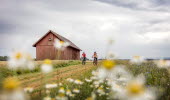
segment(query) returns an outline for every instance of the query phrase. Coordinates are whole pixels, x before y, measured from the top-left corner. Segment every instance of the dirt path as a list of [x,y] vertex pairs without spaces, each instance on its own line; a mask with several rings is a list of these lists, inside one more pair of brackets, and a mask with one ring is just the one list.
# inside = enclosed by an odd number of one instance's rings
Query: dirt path
[[35,89],[41,88],[40,87],[42,83],[42,80],[41,80],[43,76],[45,79],[45,80],[43,84],[48,83],[54,83],[61,80],[61,81],[64,80],[69,77],[79,76],[85,72],[89,71],[90,69],[95,68],[91,63],[89,63],[84,66],[80,65],[78,65],[70,66],[62,68],[58,68],[56,69],[51,73],[47,76],[48,75],[43,75],[40,73],[36,73],[25,78],[23,78],[23,76],[18,77],[21,81],[23,87],[32,87]]

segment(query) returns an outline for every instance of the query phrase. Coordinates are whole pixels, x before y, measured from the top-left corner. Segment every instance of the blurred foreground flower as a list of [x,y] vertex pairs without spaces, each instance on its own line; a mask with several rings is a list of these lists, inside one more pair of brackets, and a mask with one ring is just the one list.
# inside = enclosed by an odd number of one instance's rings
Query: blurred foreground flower
[[17,51],[19,52],[14,52],[10,57],[8,61],[8,67],[11,69],[15,69],[13,70],[20,69],[27,69],[32,70],[36,67],[35,66],[30,55],[30,54],[23,52]]
[[131,60],[129,61],[133,64],[140,64],[144,62],[145,61],[144,57],[140,56],[133,56]]
[[118,98],[122,100],[155,100],[156,98],[154,93],[155,92],[150,89],[146,87],[145,86],[145,79],[143,75],[139,75],[138,77],[128,82],[124,89],[122,87],[122,90],[117,93],[119,94]]
[[20,83],[17,78],[11,77],[6,78],[3,82],[3,88],[6,90],[11,90],[9,91],[14,90],[15,90],[19,88],[20,87]]
[[159,68],[166,68],[170,67],[170,61],[166,60],[157,60],[159,61],[155,61],[155,62]]
[[123,87],[119,85],[114,82],[112,82],[111,87],[112,87],[112,91],[118,93],[122,91],[123,89]]
[[65,47],[69,46],[69,43],[61,40],[56,39],[54,45],[57,49],[64,50]]
[[9,78],[4,79],[2,86],[3,84],[3,91],[0,95],[0,100],[28,100],[29,98],[28,97],[21,88],[20,85],[20,83],[17,78],[11,77],[7,77]]
[[105,67],[103,68],[110,70],[115,67],[115,62],[111,60],[107,60],[103,61],[103,66],[101,67]]
[[29,97],[23,92],[25,91],[19,90],[14,90],[16,91],[5,92],[1,94],[0,95],[0,100],[29,100]]
[[97,70],[98,72],[98,73],[97,77],[101,80],[103,80],[107,78],[107,79],[112,80],[116,82],[120,82],[122,85],[122,83],[127,81],[131,79],[131,75],[127,70],[125,67],[125,66],[120,65],[116,65],[114,61],[110,60],[105,60],[102,65],[102,67]]
[[48,73],[52,72],[53,68],[52,65],[52,61],[48,59],[45,59],[43,64],[41,66],[41,71],[44,73]]
[[118,56],[111,51],[109,51],[106,56],[106,59],[112,60],[116,58]]

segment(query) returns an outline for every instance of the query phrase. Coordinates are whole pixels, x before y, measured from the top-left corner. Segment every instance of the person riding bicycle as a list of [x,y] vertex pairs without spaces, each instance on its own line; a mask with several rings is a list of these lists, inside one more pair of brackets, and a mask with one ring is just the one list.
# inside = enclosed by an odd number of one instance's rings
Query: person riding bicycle
[[85,65],[86,63],[86,56],[85,52],[83,52],[82,57],[82,65]]
[[93,59],[94,57],[93,64],[96,65],[97,65],[98,57],[96,52],[95,51],[92,57]]

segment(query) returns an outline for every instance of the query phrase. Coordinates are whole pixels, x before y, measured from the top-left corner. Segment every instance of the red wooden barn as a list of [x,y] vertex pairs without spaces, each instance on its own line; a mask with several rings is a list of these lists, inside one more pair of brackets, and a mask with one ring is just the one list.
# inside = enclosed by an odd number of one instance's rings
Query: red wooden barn
[[[34,44],[33,43],[33,47],[36,47],[36,60],[41,60],[48,59],[55,60],[53,59],[66,60],[79,60],[80,58],[80,51],[82,50],[69,40],[53,31],[49,30],[47,33]],[[69,44],[68,48],[67,46],[62,52],[61,50],[60,57],[61,58],[56,58],[58,50],[54,47],[54,43],[55,39],[59,39],[61,41],[68,42]]]

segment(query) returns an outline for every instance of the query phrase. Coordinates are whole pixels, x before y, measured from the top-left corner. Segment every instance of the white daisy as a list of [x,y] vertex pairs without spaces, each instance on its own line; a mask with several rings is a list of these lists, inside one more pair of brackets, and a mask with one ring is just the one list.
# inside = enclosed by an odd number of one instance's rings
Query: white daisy
[[135,78],[127,83],[127,85],[120,91],[118,93],[119,97],[118,95],[119,99],[124,100],[155,100],[156,98],[154,93],[150,88],[149,90],[146,86],[145,88],[144,82],[145,84],[145,79],[143,75],[138,76],[137,78]]
[[41,71],[44,73],[48,73],[52,72],[53,69],[51,60],[47,59],[45,59],[43,64],[41,66]]
[[56,39],[54,43],[54,45],[57,49],[64,50],[65,47],[69,46],[69,43],[61,40]]
[[77,79],[77,80],[74,81],[75,84],[82,85],[84,83],[82,81]]
[[32,60],[30,55],[29,54],[22,51],[23,52],[19,51],[17,52],[12,53],[8,61],[8,68],[15,70],[20,69],[30,69],[31,70],[35,68],[35,66]]
[[123,90],[123,87],[119,85],[114,82],[112,82],[111,87],[112,91],[117,92],[115,93],[120,92]]
[[58,92],[61,93],[63,93],[64,95],[65,91],[63,87],[61,87]]
[[79,93],[81,91],[78,89],[73,89],[74,94],[75,93]]
[[72,95],[71,90],[67,89],[69,90],[66,90],[66,95],[71,96]]
[[132,77],[131,73],[129,73],[125,67],[126,66],[121,66],[123,65],[119,66],[118,66],[113,69],[115,70],[112,70],[112,72],[109,77],[111,79],[118,84],[123,85],[125,85],[128,81],[132,79]]
[[166,68],[170,67],[170,61],[168,60],[157,60],[159,61],[155,61],[155,62],[159,68]]
[[133,64],[140,64],[144,62],[145,62],[145,61],[144,57],[140,56],[133,56],[131,60],[129,61]]
[[48,89],[56,88],[58,85],[54,83],[52,84],[47,84],[46,83],[45,88]]
[[13,70],[18,69],[21,68],[19,69],[23,68],[22,69],[26,66],[26,60],[24,56],[24,53],[19,51],[20,52],[14,52],[10,57],[8,61],[8,67],[11,69],[15,69]]
[[74,79],[70,78],[67,78],[67,81],[71,83],[74,82]]
[[85,81],[88,82],[92,82],[92,80],[85,78]]

